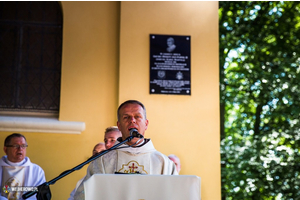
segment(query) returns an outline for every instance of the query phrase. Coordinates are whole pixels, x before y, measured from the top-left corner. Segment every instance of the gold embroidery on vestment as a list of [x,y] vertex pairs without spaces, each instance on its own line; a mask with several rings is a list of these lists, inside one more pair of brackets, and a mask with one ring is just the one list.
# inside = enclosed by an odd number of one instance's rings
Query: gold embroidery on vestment
[[136,161],[132,161],[134,160],[130,161],[126,164],[122,164],[122,168],[117,172],[130,173],[141,173],[141,174],[143,173],[148,174],[147,170],[146,172],[143,165],[138,165],[140,164]]

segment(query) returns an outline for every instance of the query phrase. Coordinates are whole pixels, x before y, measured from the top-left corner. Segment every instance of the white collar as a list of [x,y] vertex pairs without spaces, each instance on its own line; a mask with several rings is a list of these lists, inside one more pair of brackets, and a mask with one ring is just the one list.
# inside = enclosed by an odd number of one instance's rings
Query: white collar
[[9,161],[7,157],[5,157],[5,161],[8,165],[13,166],[20,166],[24,164],[25,159],[21,160],[23,161],[17,162],[13,162]]

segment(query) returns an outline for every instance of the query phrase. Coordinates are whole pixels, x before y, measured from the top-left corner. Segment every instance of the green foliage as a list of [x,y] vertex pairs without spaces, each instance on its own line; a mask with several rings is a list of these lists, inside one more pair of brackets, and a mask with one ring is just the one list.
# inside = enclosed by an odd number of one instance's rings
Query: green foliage
[[300,2],[290,1],[263,2],[259,1],[219,1],[220,72],[221,132],[221,158],[222,180],[222,199],[247,200],[277,200],[282,199],[293,200],[300,199],[300,89],[299,85],[300,75]]

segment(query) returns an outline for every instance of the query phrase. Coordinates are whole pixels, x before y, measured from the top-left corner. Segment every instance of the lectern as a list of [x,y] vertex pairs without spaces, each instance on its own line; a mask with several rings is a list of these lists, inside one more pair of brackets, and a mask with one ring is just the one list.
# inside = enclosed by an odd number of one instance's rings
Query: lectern
[[200,183],[200,177],[195,176],[191,175],[154,175],[126,174],[96,174],[91,177],[84,183],[85,195],[86,200],[157,200],[201,200]]

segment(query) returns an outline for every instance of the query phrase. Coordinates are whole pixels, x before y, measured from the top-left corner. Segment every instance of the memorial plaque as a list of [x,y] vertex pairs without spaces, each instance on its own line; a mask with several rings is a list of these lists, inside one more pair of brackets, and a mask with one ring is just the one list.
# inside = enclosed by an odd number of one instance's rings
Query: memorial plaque
[[168,94],[187,95],[191,95],[191,85],[190,54],[190,44],[191,36],[165,35],[158,35],[150,34],[150,94]]

